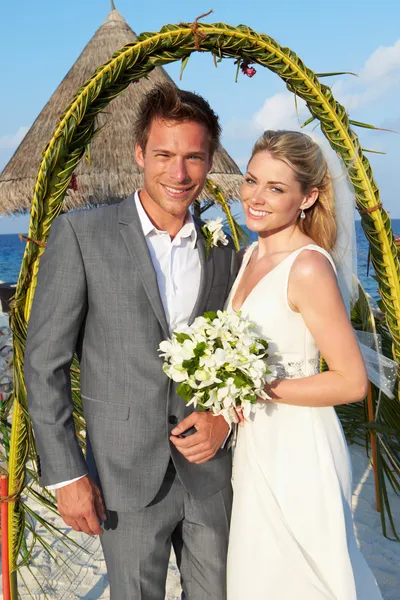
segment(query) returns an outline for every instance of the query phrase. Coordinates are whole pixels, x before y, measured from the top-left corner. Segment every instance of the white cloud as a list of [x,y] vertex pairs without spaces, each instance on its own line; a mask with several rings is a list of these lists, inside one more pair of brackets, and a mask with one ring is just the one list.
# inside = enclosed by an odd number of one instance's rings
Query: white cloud
[[301,125],[307,117],[308,111],[306,104],[301,98],[297,98],[297,112],[296,108],[295,96],[289,92],[286,91],[278,93],[271,97],[266,99],[260,110],[253,115],[253,121],[260,132],[269,129],[299,129]]
[[360,79],[375,85],[377,79],[383,79],[389,77],[395,79],[400,72],[400,38],[392,46],[384,47],[378,47],[367,60],[360,74]]
[[383,47],[378,47],[365,62],[360,71],[358,78],[345,79],[332,85],[332,90],[336,99],[343,104],[349,112],[359,107],[364,106],[383,96],[391,89],[399,85],[400,77],[400,38],[391,46]]
[[[255,140],[267,129],[300,129],[303,122],[307,119],[310,114],[305,103],[301,98],[297,98],[297,110],[296,105],[295,97],[290,91],[282,91],[266,99],[262,107],[256,112],[252,116],[250,120],[233,120],[224,127],[224,137],[237,141],[250,140]],[[244,166],[248,163],[243,160],[239,166]]]
[[28,131],[29,127],[23,126],[18,129],[17,133],[0,136],[0,149],[5,150],[12,150],[16,148],[20,143]]

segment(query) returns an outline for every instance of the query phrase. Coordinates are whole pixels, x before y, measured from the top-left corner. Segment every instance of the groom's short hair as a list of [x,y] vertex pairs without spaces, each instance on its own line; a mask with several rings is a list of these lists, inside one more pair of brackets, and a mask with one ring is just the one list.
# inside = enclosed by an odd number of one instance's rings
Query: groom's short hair
[[151,125],[154,120],[179,122],[192,121],[203,125],[209,133],[211,155],[212,155],[220,143],[221,129],[218,117],[209,104],[203,97],[195,93],[179,89],[172,83],[167,82],[155,86],[144,96],[139,105],[138,117],[134,125],[134,134],[136,141],[145,152],[145,150]]

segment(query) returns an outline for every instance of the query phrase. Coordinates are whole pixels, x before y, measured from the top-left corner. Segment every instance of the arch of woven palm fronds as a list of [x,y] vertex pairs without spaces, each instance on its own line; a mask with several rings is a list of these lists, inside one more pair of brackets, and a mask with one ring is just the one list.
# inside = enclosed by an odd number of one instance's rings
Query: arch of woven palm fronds
[[[192,24],[166,25],[157,33],[142,33],[136,42],[125,46],[95,72],[91,78],[82,86],[60,120],[43,154],[35,185],[32,205],[29,238],[41,242],[46,241],[52,221],[62,211],[62,201],[74,170],[87,151],[96,132],[96,115],[131,83],[148,74],[154,67],[181,60],[183,69],[191,54],[198,50],[211,52],[215,59],[234,58],[239,61],[248,61],[267,67],[284,81],[291,92],[304,99],[314,119],[319,120],[323,132],[333,149],[339,154],[346,165],[356,193],[356,204],[362,215],[362,224],[370,245],[372,263],[377,275],[382,303],[391,337],[394,357],[400,362],[400,273],[399,260],[388,215],[379,204],[379,192],[372,175],[371,167],[351,126],[358,124],[350,121],[343,106],[336,102],[330,88],[322,84],[314,73],[290,49],[282,47],[269,36],[257,33],[243,25],[235,27],[221,23],[205,24],[196,22]],[[27,408],[23,371],[26,324],[29,318],[36,282],[39,260],[43,249],[40,245],[28,243],[22,263],[11,320],[14,337],[15,387],[11,441],[9,453],[9,481],[11,493],[19,497],[25,485],[25,467],[27,460],[35,458],[34,445]],[[18,554],[23,548],[23,502],[12,502],[10,506],[10,552],[11,570],[16,571]]]

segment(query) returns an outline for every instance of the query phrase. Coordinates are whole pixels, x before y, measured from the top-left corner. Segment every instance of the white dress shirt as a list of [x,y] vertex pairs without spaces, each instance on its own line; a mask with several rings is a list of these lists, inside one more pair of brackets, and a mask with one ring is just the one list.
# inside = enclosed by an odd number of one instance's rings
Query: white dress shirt
[[[172,241],[168,232],[159,230],[152,224],[141,203],[138,191],[136,191],[134,198],[141,225],[156,273],[159,290],[169,328],[171,333],[187,326],[199,293],[201,273],[201,266],[198,251],[196,247],[197,231],[191,213],[188,211],[184,225]],[[76,481],[82,477],[46,486],[51,490],[57,489]]]
[[157,277],[157,282],[167,321],[171,333],[186,327],[198,297],[200,284],[201,266],[198,251],[196,247],[197,232],[192,215],[188,212],[183,226],[172,241],[168,232],[159,230],[152,224],[140,201],[138,192],[135,192],[135,201],[142,228]]

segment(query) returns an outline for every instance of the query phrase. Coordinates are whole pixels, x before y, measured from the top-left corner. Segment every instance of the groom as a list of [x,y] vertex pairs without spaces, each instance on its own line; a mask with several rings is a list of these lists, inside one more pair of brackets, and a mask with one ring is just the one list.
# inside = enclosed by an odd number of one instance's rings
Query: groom
[[[144,170],[144,187],[120,204],[62,215],[54,221],[41,263],[28,331],[25,359],[25,372],[29,410],[35,432],[41,485],[55,489],[59,510],[67,526],[91,534],[100,534],[108,571],[112,600],[163,600],[171,542],[174,547],[186,597],[190,600],[225,600],[225,570],[231,503],[231,455],[224,445],[229,430],[224,418],[192,411],[175,392],[175,386],[162,371],[162,362],[157,351],[160,342],[204,312],[222,308],[235,274],[235,251],[230,247],[214,247],[206,260],[204,235],[188,209],[202,191],[220,135],[218,119],[204,98],[166,84],[153,89],[143,100],[135,129],[137,162]],[[81,364],[81,395],[87,427],[87,454],[84,458],[74,430],[69,369],[75,351]]]

